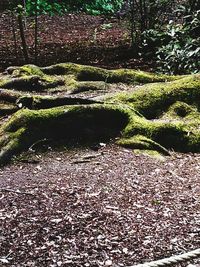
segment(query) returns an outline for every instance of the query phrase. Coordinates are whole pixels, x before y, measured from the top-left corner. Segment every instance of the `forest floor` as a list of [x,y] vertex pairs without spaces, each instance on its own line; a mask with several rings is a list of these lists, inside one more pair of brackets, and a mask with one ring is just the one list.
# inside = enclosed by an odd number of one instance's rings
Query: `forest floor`
[[[80,267],[85,266],[128,266],[138,263],[158,259],[192,250],[200,246],[200,179],[199,154],[190,154],[172,153],[172,156],[162,160],[143,155],[134,154],[131,150],[124,149],[112,144],[107,145],[101,144],[99,146],[51,151],[40,153],[25,154],[16,161],[0,170],[0,211],[1,233],[0,258],[1,266],[42,266],[76,266]],[[199,267],[200,262],[194,260],[177,266]]]
[[[69,14],[67,15],[50,17],[45,15],[39,17],[39,44],[38,65],[49,65],[62,62],[72,62],[92,65],[110,68],[115,68],[126,67],[139,69],[150,70],[153,62],[146,62],[141,58],[134,58],[135,51],[130,44],[130,34],[127,22],[123,21],[118,21],[115,17],[107,18],[100,16],[92,16],[84,14]],[[0,67],[4,68],[8,66],[15,65],[24,64],[18,27],[15,20],[14,22],[15,34],[16,32],[17,47],[16,51],[13,37],[12,24],[12,20],[9,13],[4,13],[0,15]],[[28,18],[26,21],[26,38],[29,49],[30,62],[34,64],[34,23],[32,18]]]
[[[146,155],[136,154],[131,150],[118,147],[111,142],[110,144],[98,143],[82,148],[78,147],[53,150],[48,145],[43,148],[47,151],[42,153],[38,150],[26,153],[16,159],[10,164],[0,169],[0,266],[25,267],[34,266],[41,267],[45,266],[50,267],[64,266],[75,267],[128,266],[138,263],[158,259],[192,250],[200,247],[200,154],[184,154],[172,152],[171,157],[159,158],[152,158]],[[101,17],[70,15],[51,18],[43,15],[40,19],[40,46],[39,65],[45,65],[67,61],[89,64],[111,68],[124,67],[140,68],[150,70],[152,65],[146,64],[140,59],[131,59],[129,52],[131,52],[128,34],[123,25],[114,20],[108,21]],[[22,64],[20,51],[16,59],[13,47],[12,32],[8,27],[9,17],[5,15],[0,18],[0,64],[2,68],[15,64]],[[199,266],[200,262],[198,260],[178,265],[191,267]],[[33,29],[28,31],[30,51],[32,46]]]

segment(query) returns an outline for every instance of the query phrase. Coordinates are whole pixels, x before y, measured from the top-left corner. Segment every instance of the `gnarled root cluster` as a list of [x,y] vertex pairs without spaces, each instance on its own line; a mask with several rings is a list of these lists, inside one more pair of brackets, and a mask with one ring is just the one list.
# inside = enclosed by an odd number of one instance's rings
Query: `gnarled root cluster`
[[[118,70],[107,70],[88,66],[66,63],[43,68],[32,65],[9,68],[5,74],[0,76],[0,163],[6,163],[14,155],[26,149],[39,140],[46,139],[57,140],[74,138],[88,140],[103,137],[117,137],[117,144],[130,148],[149,151],[156,151],[167,156],[172,148],[179,151],[200,151],[200,115],[199,110],[200,88],[200,75],[176,76],[156,75],[139,71],[122,69]],[[137,85],[134,89],[119,93],[113,90],[113,86],[117,87],[116,83],[132,84]],[[85,98],[79,94],[88,91],[102,91],[101,98]]]

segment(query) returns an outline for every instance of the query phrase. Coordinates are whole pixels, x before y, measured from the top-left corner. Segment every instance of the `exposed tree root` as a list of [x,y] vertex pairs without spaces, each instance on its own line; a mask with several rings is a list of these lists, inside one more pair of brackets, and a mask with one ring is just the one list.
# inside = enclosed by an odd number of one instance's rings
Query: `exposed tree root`
[[176,76],[158,75],[136,70],[121,69],[117,70],[108,70],[100,68],[89,66],[80,65],[71,63],[64,63],[42,68],[32,65],[27,65],[20,67],[11,67],[7,69],[7,72],[10,76],[0,80],[0,87],[2,88],[13,89],[23,91],[41,91],[46,90],[60,86],[64,86],[61,90],[69,91],[73,93],[85,91],[90,90],[101,90],[105,88],[107,84],[112,83],[122,83],[133,84],[144,83],[159,82],[172,81],[177,79],[180,77]]
[[14,153],[19,152],[30,147],[32,143],[44,138],[56,140],[62,138],[78,138],[90,139],[105,136],[114,136],[123,129],[127,122],[127,114],[112,106],[99,104],[89,104],[91,105],[63,106],[59,108],[43,109],[37,111],[26,109],[19,111],[0,129],[0,145],[1,149],[0,158],[0,162],[3,163],[7,161]]
[[101,102],[93,100],[87,99],[77,98],[73,98],[66,96],[58,97],[44,96],[40,96],[34,95],[36,96],[23,96],[17,99],[16,103],[19,106],[31,109],[44,109],[61,106],[67,105],[71,105],[90,104],[99,103]]
[[110,70],[89,66],[80,65],[71,63],[63,63],[47,67],[39,69],[44,73],[48,75],[68,75],[70,74],[75,76],[77,81],[103,81],[109,83],[116,83],[120,82],[125,83],[146,83],[155,82],[170,81],[174,80],[178,78],[177,76],[173,76],[161,75],[153,74],[141,71],[126,69]]
[[118,144],[125,147],[130,148],[142,150],[148,151],[151,150],[156,151],[164,155],[169,156],[170,154],[170,152],[165,148],[156,142],[142,135],[136,135],[130,138],[122,138],[116,143]]
[[49,80],[46,78],[45,78],[35,75],[28,76],[24,75],[21,77],[19,77],[11,79],[6,80],[6,79],[1,82],[0,85],[2,88],[19,90],[24,91],[42,91],[48,88],[54,88],[61,85],[64,85],[64,81],[60,79],[55,79]]
[[[200,152],[200,115],[199,111],[200,87],[200,75],[192,75],[183,77],[177,76],[156,75],[132,70],[108,70],[68,63],[42,68],[31,65],[9,68],[8,73],[0,82],[0,88],[13,88],[20,91],[0,89],[0,118],[6,115],[13,114],[9,120],[0,127],[0,164],[6,163],[14,155],[28,148],[39,140],[46,139],[57,140],[61,139],[94,140],[100,137],[113,137],[118,136],[118,144],[123,146],[141,150],[156,151],[164,155],[170,155],[169,149]],[[111,84],[116,82],[133,83],[151,83],[139,87],[131,92],[125,92],[106,97],[101,102],[88,99],[70,97],[69,94],[90,90],[95,91],[99,90],[112,92]],[[67,91],[65,95],[51,96],[47,94],[53,86],[58,91]],[[30,91],[41,91],[46,91],[46,96],[38,95]]]

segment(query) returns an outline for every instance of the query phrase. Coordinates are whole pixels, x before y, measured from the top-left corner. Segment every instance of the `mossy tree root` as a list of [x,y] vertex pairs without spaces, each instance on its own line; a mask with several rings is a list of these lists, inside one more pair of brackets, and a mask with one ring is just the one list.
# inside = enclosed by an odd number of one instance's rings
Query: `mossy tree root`
[[[142,131],[143,119],[145,122],[145,118],[140,117],[133,109],[126,106],[105,104],[88,104],[90,105],[64,106],[49,109],[35,110],[24,109],[19,111],[1,128],[0,135],[0,146],[1,150],[0,155],[0,164],[6,163],[12,156],[21,151],[28,149],[31,145],[39,140],[44,139],[58,140],[64,138],[68,139],[73,138],[83,139],[88,141],[93,138],[110,137],[122,135],[121,143],[119,140],[119,144],[126,146],[129,142],[130,147],[133,147],[133,140],[130,130],[133,126],[137,135]],[[149,139],[144,137],[140,137],[140,141],[137,137],[137,145],[135,141],[135,148],[146,149],[148,144],[148,150],[155,150],[159,148],[160,153],[167,154],[166,150],[159,145]],[[136,130],[134,123],[138,124],[138,121],[141,125]]]
[[78,81],[104,81],[108,83],[119,83],[117,82],[126,83],[145,83],[171,81],[175,80],[179,78],[179,76],[174,76],[162,75],[154,74],[142,71],[136,70],[125,69],[111,70],[104,69],[91,66],[82,65],[71,63],[63,63],[59,64],[53,65],[49,67],[45,67],[40,69],[42,72],[48,75],[68,75],[70,74],[75,76]]
[[[131,70],[108,70],[68,63],[42,68],[31,65],[13,68],[8,71],[10,76],[8,79],[14,80],[14,88],[23,91],[21,87],[25,88],[27,84],[37,77],[38,84],[43,83],[43,88],[47,88],[56,81],[64,81],[64,86],[72,93],[89,90],[102,90],[108,82],[141,83],[151,83],[139,87],[135,91],[119,93],[105,98],[101,102],[88,99],[74,98],[67,96],[41,96],[33,94],[26,94],[4,89],[0,89],[0,105],[7,104],[13,107],[13,112],[21,108],[6,122],[0,127],[0,164],[6,163],[14,154],[27,149],[34,143],[43,139],[58,140],[64,138],[68,139],[72,138],[88,140],[102,137],[119,137],[118,144],[135,149],[157,151],[164,155],[169,155],[167,148],[185,152],[189,151],[200,152],[200,146],[200,75],[191,75],[182,77],[174,76],[157,75]],[[18,84],[25,81],[22,87]],[[0,87],[2,87],[2,81],[0,81]]]
[[47,109],[51,108],[56,107],[67,105],[76,105],[95,104],[100,103],[102,102],[88,99],[79,98],[75,97],[75,98],[64,96],[53,97],[51,96],[44,96],[35,95],[31,96],[23,96],[18,98],[16,102],[17,105],[24,108],[27,108],[35,110],[42,109]]
[[68,140],[71,138],[83,139],[88,141],[92,139],[103,137],[108,137],[121,136],[117,143],[123,146],[143,150],[157,151],[164,155],[170,154],[165,147],[169,148],[184,149],[191,151],[199,151],[200,147],[200,135],[198,131],[188,135],[191,125],[186,125],[182,122],[175,123],[171,122],[150,121],[141,116],[131,108],[118,104],[114,105],[104,104],[90,104],[88,105],[80,105],[64,106],[48,109],[34,110],[24,109],[19,111],[1,128],[0,137],[0,146],[1,150],[0,157],[0,163],[2,164],[8,161],[12,156],[21,151],[28,149],[31,145],[39,140],[46,139],[57,140],[65,138]]
[[0,86],[2,88],[8,89],[12,89],[24,91],[42,91],[51,88],[53,88],[64,85],[64,80],[60,79],[54,79],[50,80],[46,78],[43,78],[39,76],[35,75],[28,76],[24,75],[25,76],[10,79],[6,79],[1,81]]
[[150,119],[154,119],[159,117],[163,114],[168,110],[170,106],[179,101],[186,103],[190,105],[194,105],[200,107],[200,100],[199,102],[200,94],[200,75],[192,75],[184,77],[177,80],[169,82],[161,83],[153,83],[142,86],[137,90],[130,92],[120,93],[113,97],[111,97],[111,101],[126,103],[127,105],[132,106],[147,118]]
[[117,141],[117,144],[123,146],[123,147],[132,148],[135,150],[138,149],[138,150],[151,151],[156,151],[163,155],[168,156],[170,156],[170,152],[166,148],[162,146],[158,143],[148,138],[143,135],[136,135],[130,138],[122,138]]
[[104,137],[111,137],[116,135],[125,127],[128,122],[128,112],[120,108],[108,105],[96,104],[91,105],[64,106],[50,109],[34,110],[24,109],[17,112],[0,130],[0,146],[1,150],[0,155],[0,164],[6,163],[13,155],[31,146],[35,142],[44,138],[53,140],[57,140],[65,138],[88,139]]
[[102,102],[88,99],[79,98],[77,97],[59,96],[49,96],[33,95],[12,91],[13,90],[0,89],[0,117],[2,116],[11,114],[22,108],[37,109],[44,109],[61,106],[66,105],[72,105],[89,104],[100,103]]
[[100,68],[89,66],[70,63],[63,63],[48,67],[40,68],[34,65],[27,65],[20,67],[11,67],[7,69],[8,75],[0,80],[0,87],[10,89],[25,91],[38,91],[47,90],[53,88],[57,88],[57,90],[66,90],[75,93],[81,92],[89,90],[100,90],[104,89],[111,83],[125,83],[129,84],[148,83],[171,81],[179,79],[179,76],[171,76],[154,74],[137,70],[120,69],[116,70],[108,70]]

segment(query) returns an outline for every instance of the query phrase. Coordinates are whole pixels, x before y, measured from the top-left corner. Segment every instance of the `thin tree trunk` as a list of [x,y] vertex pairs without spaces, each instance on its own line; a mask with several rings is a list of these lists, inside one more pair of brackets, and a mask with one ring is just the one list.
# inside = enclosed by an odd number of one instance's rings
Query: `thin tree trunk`
[[26,0],[23,0],[23,4],[25,13],[24,20],[24,29],[26,30],[27,29],[27,25],[26,14]]
[[13,10],[11,8],[11,4],[10,0],[8,2],[10,11],[10,15],[11,19],[10,22],[12,30],[13,39],[14,43],[14,48],[16,60],[18,61],[18,56],[17,41],[15,27],[15,18]]
[[143,0],[143,18],[145,30],[144,28],[145,31],[148,27],[148,18],[147,11],[146,0]]
[[26,40],[24,32],[23,21],[22,16],[22,12],[18,12],[17,16],[18,20],[19,27],[21,40],[22,42],[23,56],[24,54],[25,63],[28,63],[29,61],[28,51],[27,47]]
[[142,0],[139,0],[139,6],[140,20],[140,31],[142,34],[143,31],[143,27],[144,29],[143,24],[143,4]]
[[136,20],[134,12],[135,12],[135,0],[131,0],[131,45],[133,48],[135,44],[137,39],[137,33],[135,21]]
[[37,11],[38,7],[38,0],[35,0],[35,63],[37,66],[38,51],[38,9]]
[[15,24],[14,15],[13,11],[9,11],[11,12],[11,24],[13,37],[14,43],[15,56],[18,61],[18,56],[17,41],[15,29]]

